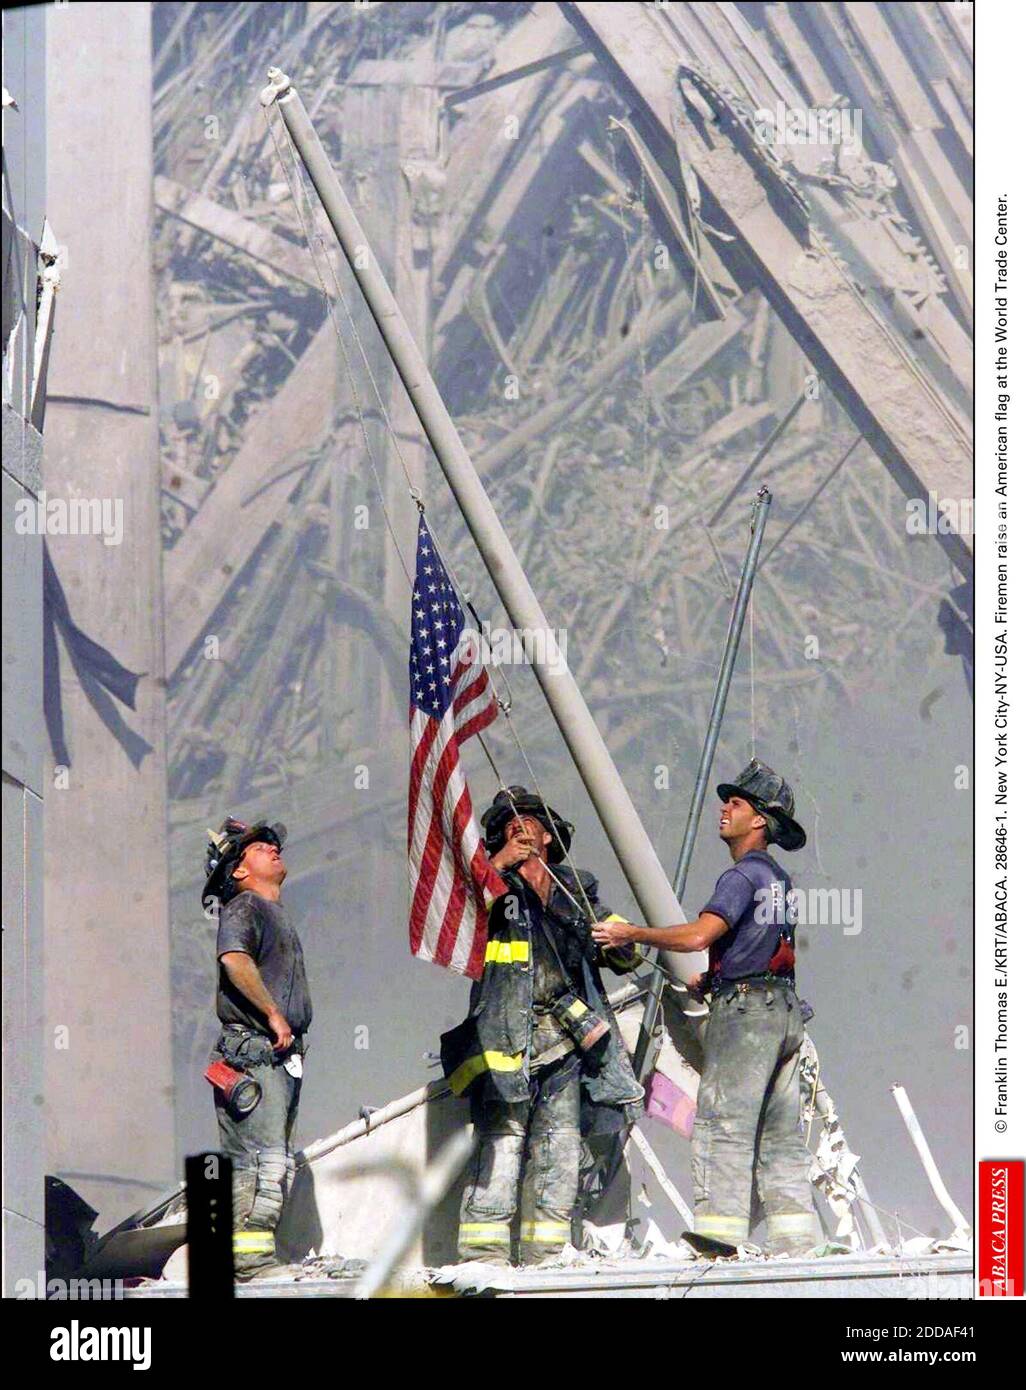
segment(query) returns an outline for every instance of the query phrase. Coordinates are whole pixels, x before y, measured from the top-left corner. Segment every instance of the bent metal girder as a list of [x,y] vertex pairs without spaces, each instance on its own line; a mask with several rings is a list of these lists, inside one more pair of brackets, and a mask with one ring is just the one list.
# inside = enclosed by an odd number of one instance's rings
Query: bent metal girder
[[[687,157],[701,185],[704,206],[718,211],[716,219],[737,241],[718,246],[719,254],[744,278],[753,277],[794,338],[909,499],[943,499],[958,503],[972,496],[972,445],[969,427],[928,378],[891,325],[868,300],[831,247],[802,212],[800,201],[778,169],[745,145],[747,133],[736,114],[701,77],[695,59],[658,7],[639,4],[561,3],[562,12],[589,45],[633,110],[639,131],[657,162],[679,183],[678,139],[686,140]],[[938,536],[953,562],[968,576],[972,574],[972,537],[954,533]],[[697,89],[698,100],[686,103],[681,78]]]

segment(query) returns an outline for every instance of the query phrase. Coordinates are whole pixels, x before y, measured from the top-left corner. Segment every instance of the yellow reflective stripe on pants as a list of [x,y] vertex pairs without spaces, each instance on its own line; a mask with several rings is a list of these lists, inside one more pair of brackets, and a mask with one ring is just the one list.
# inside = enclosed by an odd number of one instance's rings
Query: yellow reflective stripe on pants
[[249,1230],[242,1230],[233,1232],[233,1250],[235,1254],[260,1254],[269,1252],[273,1254],[275,1249],[275,1236],[273,1231]]
[[475,1223],[460,1223],[458,1230],[458,1243],[463,1246],[501,1244],[509,1245],[510,1240],[510,1232],[508,1224],[503,1222],[477,1222]]
[[529,958],[529,944],[527,940],[514,940],[510,941],[489,941],[486,947],[485,963],[493,962],[499,964],[526,963]]
[[523,1064],[523,1054],[510,1055],[495,1051],[486,1051],[464,1061],[449,1077],[449,1085],[454,1095],[461,1095],[476,1077],[486,1071],[509,1072],[519,1070]]
[[694,1230],[696,1234],[719,1240],[729,1244],[735,1244],[747,1240],[749,1232],[749,1222],[747,1218],[704,1213],[696,1214]]
[[571,1223],[563,1221],[528,1221],[521,1223],[520,1233],[522,1241],[545,1243],[565,1242],[569,1240],[571,1235]]
[[813,1237],[811,1243],[815,1244],[819,1237],[816,1218],[811,1213],[800,1213],[766,1214],[766,1226],[768,1237],[796,1235],[801,1236],[809,1234]]

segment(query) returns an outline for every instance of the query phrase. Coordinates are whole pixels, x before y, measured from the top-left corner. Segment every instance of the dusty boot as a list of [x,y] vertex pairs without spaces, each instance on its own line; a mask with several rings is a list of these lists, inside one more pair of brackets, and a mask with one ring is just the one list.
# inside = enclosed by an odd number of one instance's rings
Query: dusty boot
[[265,1270],[278,1268],[278,1263],[275,1251],[275,1235],[273,1230],[246,1226],[233,1232],[233,1256],[236,1282],[247,1282]]
[[295,1279],[297,1272],[297,1267],[290,1264],[276,1263],[262,1266],[250,1272],[236,1271],[236,1283],[247,1283],[270,1279],[290,1277]]
[[767,1243],[767,1253],[772,1256],[800,1257],[811,1253],[822,1240],[818,1219],[815,1214],[804,1211],[769,1213],[766,1219]]

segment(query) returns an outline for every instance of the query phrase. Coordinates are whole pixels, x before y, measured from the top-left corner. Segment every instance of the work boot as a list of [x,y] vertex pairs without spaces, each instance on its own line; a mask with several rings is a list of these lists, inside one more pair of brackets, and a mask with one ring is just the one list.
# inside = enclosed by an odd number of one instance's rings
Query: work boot
[[812,1212],[793,1211],[781,1213],[769,1213],[766,1217],[766,1253],[772,1257],[785,1256],[797,1258],[811,1254],[822,1238],[817,1217]]
[[281,1263],[275,1263],[262,1266],[252,1270],[237,1270],[235,1277],[237,1283],[249,1283],[269,1279],[289,1277],[294,1279],[297,1275],[297,1267],[289,1264]]

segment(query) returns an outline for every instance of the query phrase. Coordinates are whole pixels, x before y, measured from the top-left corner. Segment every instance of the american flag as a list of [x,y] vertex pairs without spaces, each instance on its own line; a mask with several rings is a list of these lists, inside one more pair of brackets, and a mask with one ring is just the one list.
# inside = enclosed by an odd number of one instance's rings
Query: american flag
[[419,525],[416,576],[412,598],[410,665],[410,736],[411,758],[408,816],[408,847],[411,894],[410,943],[414,955],[476,979],[481,975],[487,941],[488,906],[505,891],[505,883],[491,865],[474,812],[459,756],[460,745],[493,722],[499,710],[482,663],[461,639],[464,628],[463,608],[438,556],[422,514]]

